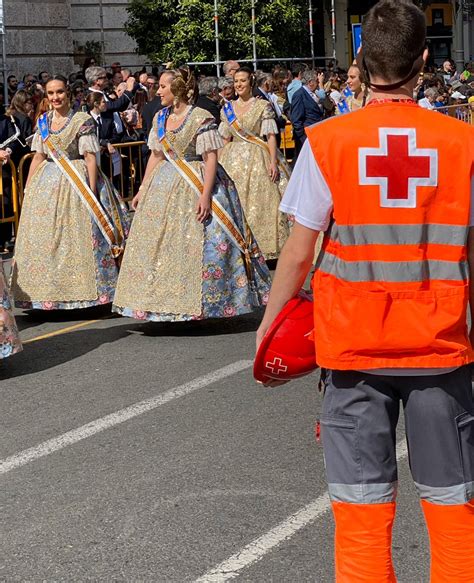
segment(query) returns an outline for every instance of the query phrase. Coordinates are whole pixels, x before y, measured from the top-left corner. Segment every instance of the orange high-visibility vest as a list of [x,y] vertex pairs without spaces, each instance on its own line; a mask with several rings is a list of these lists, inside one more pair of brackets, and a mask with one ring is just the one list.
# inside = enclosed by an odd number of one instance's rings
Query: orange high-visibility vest
[[468,338],[466,315],[469,297],[469,274],[467,258],[467,241],[470,218],[471,183],[474,164],[474,132],[472,127],[436,112],[424,110],[414,103],[380,102],[348,115],[335,118],[309,128],[307,134],[315,159],[332,194],[334,204],[333,219],[324,239],[313,282],[315,298],[315,339],[318,364],[323,367],[342,370],[388,368],[434,368],[458,366],[474,361],[474,354]]

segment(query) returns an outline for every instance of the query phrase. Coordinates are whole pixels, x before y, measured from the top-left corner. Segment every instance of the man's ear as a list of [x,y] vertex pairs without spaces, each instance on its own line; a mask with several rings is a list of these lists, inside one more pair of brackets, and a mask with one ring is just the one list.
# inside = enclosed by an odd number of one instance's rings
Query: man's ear
[[427,61],[429,56],[429,49],[427,48],[426,47],[423,53],[423,58],[425,65]]

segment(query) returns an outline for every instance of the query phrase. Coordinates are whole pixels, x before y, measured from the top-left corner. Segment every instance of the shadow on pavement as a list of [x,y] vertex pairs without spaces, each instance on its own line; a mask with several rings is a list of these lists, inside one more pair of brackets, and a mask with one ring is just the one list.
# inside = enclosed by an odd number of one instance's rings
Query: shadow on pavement
[[[123,324],[102,328],[85,329],[74,331],[26,344],[22,352],[7,359],[0,361],[0,381],[40,372],[66,363],[93,351],[102,345],[112,343],[132,335],[143,335],[149,337],[202,337],[237,334],[256,331],[264,311],[260,310],[255,313],[233,318],[187,322],[167,323],[140,322],[135,320],[123,318]],[[60,321],[65,312],[50,314],[57,319],[49,321]],[[80,320],[85,320],[85,310],[80,310]],[[69,313],[67,321],[72,321]],[[96,317],[100,317],[98,311]]]
[[0,362],[0,381],[25,375],[37,373],[57,366],[73,360],[96,349],[103,344],[112,343],[124,338],[129,335],[130,325],[98,329],[82,330],[48,338],[25,345],[22,352]]
[[99,319],[106,317],[121,317],[111,313],[111,304],[103,306],[97,306],[85,309],[69,310],[30,310],[15,314],[15,320],[20,331],[36,326],[40,323],[61,322],[65,323]]
[[144,322],[140,324],[139,330],[143,335],[152,337],[167,336],[185,337],[229,335],[256,331],[263,316],[264,309],[259,309],[253,313],[231,318],[207,319],[209,320],[182,322]]

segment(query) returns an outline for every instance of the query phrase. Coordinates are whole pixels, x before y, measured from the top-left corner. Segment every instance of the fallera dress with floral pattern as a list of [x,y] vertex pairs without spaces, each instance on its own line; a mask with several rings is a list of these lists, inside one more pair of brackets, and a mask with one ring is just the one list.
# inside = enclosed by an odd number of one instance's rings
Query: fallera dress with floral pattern
[[[113,306],[113,310],[125,316],[152,321],[183,321],[229,317],[247,313],[266,303],[270,286],[270,277],[264,258],[251,235],[254,252],[251,259],[250,281],[242,253],[230,239],[216,219],[212,217],[203,224],[196,220],[197,195],[195,191],[177,171],[170,161],[159,161],[153,172],[142,187],[143,193],[134,218],[122,264]],[[179,157],[185,160],[203,177],[204,170],[203,153],[221,148],[223,144],[215,123],[207,111],[193,106],[178,130],[166,131],[166,137]],[[219,164],[212,196],[220,202],[243,233],[243,213],[234,184]],[[157,118],[155,118],[149,141],[149,149],[160,152],[162,147],[157,135]]]
[[12,311],[12,305],[8,289],[5,278],[2,264],[0,259],[0,359],[6,358],[22,350],[21,342],[20,341],[18,331]]
[[[287,185],[290,170],[285,160],[281,163],[285,165],[285,172],[281,172],[277,183],[272,182],[268,173],[270,162],[270,156],[264,149],[257,145],[244,140],[228,122],[222,109],[219,130],[223,138],[233,140],[226,144],[219,156],[219,162],[234,182],[249,224],[266,259],[277,259],[289,235],[292,222],[289,216],[279,211],[279,206]],[[256,99],[249,110],[243,115],[236,114],[240,123],[245,130],[260,138],[264,139],[270,135],[278,133],[274,112],[269,103],[262,99]]]
[[[118,275],[118,267],[107,242],[78,195],[49,155],[48,148],[42,141],[40,134],[36,132],[32,144],[32,150],[48,155],[47,159],[38,166],[26,190],[23,204],[15,250],[11,292],[17,308],[45,310],[85,308],[112,302]],[[87,182],[87,166],[82,156],[87,152],[97,154],[100,149],[93,120],[87,113],[70,113],[70,120],[59,132],[50,131],[52,141],[64,151],[83,179]],[[97,197],[107,214],[118,216],[124,236],[128,236],[129,224],[128,210],[106,177],[99,170],[97,180]]]

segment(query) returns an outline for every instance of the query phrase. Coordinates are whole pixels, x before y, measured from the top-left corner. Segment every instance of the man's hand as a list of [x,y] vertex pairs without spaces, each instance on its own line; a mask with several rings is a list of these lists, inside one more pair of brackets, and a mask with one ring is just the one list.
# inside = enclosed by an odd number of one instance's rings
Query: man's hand
[[0,150],[0,161],[4,164],[8,163],[8,162],[10,159],[10,153],[12,152],[5,150]]
[[129,91],[133,91],[135,84],[135,78],[132,76],[131,76],[127,79],[126,84],[126,90]]

